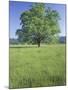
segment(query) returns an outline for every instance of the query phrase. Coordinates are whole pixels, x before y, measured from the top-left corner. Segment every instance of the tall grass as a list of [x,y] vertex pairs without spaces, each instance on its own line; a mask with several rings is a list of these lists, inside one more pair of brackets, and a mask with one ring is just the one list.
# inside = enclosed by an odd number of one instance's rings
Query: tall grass
[[12,48],[14,47],[10,48],[10,66],[9,64],[10,68],[10,82],[9,87],[12,88],[22,88],[37,87],[53,86],[56,86],[65,85],[65,81],[66,83],[65,78],[65,45],[47,45],[44,47],[39,47],[41,48],[34,47],[33,48],[31,47],[24,48],[26,47],[21,48],[23,47],[19,48],[18,47]]

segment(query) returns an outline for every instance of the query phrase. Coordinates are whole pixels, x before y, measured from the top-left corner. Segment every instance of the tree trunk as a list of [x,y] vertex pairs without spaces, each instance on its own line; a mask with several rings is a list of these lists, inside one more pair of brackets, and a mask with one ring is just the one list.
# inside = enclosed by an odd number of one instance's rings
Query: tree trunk
[[40,40],[38,43],[38,47],[40,47]]
[[37,40],[38,48],[40,47],[40,42],[41,42],[40,38],[40,34],[38,34],[37,38],[38,36]]

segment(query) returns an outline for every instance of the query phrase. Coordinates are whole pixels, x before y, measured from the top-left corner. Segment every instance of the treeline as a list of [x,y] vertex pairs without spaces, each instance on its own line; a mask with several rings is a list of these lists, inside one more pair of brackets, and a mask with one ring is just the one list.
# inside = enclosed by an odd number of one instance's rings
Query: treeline
[[[9,42],[11,44],[25,44],[25,42],[21,42],[17,39],[13,38],[11,39],[10,37]],[[61,38],[60,36],[57,43],[62,43],[62,44],[66,43],[66,37],[65,36],[61,36]],[[47,42],[41,42],[47,44],[49,43]],[[31,44],[29,42],[26,44]],[[33,42],[32,44],[34,44]]]

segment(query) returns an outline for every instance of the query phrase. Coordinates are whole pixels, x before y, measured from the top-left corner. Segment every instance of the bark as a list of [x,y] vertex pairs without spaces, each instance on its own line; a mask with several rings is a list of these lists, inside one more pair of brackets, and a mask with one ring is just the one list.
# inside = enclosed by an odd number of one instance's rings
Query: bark
[[40,47],[40,41],[38,41],[38,47]]
[[38,43],[38,47],[40,47],[40,43]]
[[40,47],[41,37],[40,39],[40,34],[38,34],[37,39],[37,43],[39,48]]

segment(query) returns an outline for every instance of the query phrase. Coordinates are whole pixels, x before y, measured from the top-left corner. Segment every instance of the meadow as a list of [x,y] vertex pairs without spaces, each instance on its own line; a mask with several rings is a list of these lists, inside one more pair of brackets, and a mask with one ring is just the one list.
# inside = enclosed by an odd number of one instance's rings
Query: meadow
[[56,44],[54,45],[46,45],[42,46],[39,48],[36,46],[14,46],[10,47],[10,56],[9,60],[10,58],[9,65],[10,70],[9,75],[9,88],[24,88],[39,87],[55,86],[61,86],[66,84],[66,78],[65,74],[66,72],[65,68],[66,69],[65,50],[65,45],[63,44]]

